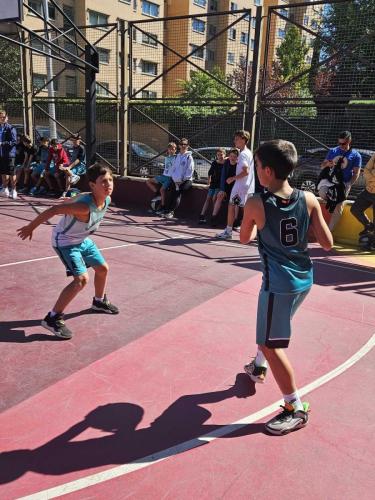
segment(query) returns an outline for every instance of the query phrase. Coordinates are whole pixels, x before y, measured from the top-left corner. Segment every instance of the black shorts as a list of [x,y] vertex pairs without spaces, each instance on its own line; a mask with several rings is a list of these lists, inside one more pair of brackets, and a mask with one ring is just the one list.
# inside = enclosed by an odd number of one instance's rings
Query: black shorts
[[3,175],[13,175],[14,171],[14,158],[6,158],[0,157],[0,174]]

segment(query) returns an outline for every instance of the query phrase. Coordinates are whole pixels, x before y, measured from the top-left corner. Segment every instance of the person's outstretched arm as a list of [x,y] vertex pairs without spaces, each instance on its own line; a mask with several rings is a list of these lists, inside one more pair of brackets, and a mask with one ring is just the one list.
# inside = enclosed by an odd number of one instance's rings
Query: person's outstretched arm
[[74,201],[70,202],[67,202],[60,204],[55,205],[49,208],[40,214],[32,221],[27,225],[21,228],[17,229],[18,236],[23,240],[29,238],[31,241],[33,232],[37,227],[50,219],[56,215],[71,215],[81,219],[85,218],[89,213],[89,206],[86,204]]
[[259,210],[258,207],[258,200],[253,197],[248,199],[244,208],[244,214],[243,219],[241,224],[240,235],[240,243],[246,244],[255,239],[257,233],[257,229],[255,217]]
[[305,192],[306,201],[309,213],[310,213],[310,224],[312,228],[318,243],[321,245],[324,250],[328,251],[332,249],[333,243],[333,237],[331,232],[328,227],[327,223],[325,222],[319,202],[313,193]]

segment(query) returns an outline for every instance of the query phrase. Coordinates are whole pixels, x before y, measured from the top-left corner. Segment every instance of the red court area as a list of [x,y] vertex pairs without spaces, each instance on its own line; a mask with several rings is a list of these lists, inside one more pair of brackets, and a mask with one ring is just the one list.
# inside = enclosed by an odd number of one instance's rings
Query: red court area
[[372,499],[374,495],[374,437],[373,400],[374,384],[375,284],[372,258],[343,251],[326,253],[313,244],[310,251],[315,264],[315,286],[294,319],[294,333],[289,351],[303,398],[311,403],[310,423],[306,428],[283,437],[265,435],[262,424],[277,411],[281,396],[270,374],[264,385],[255,386],[242,371],[244,363],[255,353],[255,327],[257,296],[261,280],[260,265],[256,245],[240,246],[237,234],[231,243],[214,239],[216,231],[187,220],[163,221],[139,209],[112,207],[94,238],[110,266],[108,297],[121,309],[118,317],[89,313],[93,292],[92,281],[68,308],[66,319],[75,336],[69,341],[60,341],[40,326],[40,321],[51,308],[59,291],[67,284],[63,266],[50,246],[51,224],[40,226],[31,243],[18,240],[15,231],[47,207],[48,200],[25,198],[15,201],[0,199],[0,249],[1,306],[0,315],[1,382],[0,411],[0,498],[145,499],[288,499],[292,496],[313,499]]

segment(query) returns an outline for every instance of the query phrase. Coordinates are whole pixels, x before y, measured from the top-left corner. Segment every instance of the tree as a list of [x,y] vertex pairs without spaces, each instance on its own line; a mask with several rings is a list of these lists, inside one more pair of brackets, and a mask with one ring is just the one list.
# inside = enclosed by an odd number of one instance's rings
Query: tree
[[4,105],[9,98],[19,97],[22,89],[21,77],[20,54],[19,47],[12,43],[2,39],[0,39],[0,66],[1,70],[0,77],[1,75],[0,84],[0,102]]
[[[216,100],[233,100],[235,96],[234,92],[226,86],[226,77],[223,71],[219,67],[215,67],[211,72],[212,76],[202,71],[193,71],[190,80],[180,80],[179,83],[182,89],[181,97],[186,100],[192,103],[204,103]],[[216,79],[221,81],[224,83],[219,83]]]
[[283,81],[287,81],[302,72],[306,67],[305,59],[309,49],[308,45],[303,39],[299,29],[293,25],[287,28],[285,39],[277,49],[276,52],[279,62],[279,66],[280,76]]

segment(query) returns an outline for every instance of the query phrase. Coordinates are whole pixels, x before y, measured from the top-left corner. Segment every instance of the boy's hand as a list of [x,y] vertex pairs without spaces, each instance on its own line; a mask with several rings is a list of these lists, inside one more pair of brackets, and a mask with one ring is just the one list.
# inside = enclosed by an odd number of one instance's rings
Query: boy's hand
[[27,239],[28,237],[30,240],[32,239],[33,229],[30,224],[25,226],[24,226],[21,228],[17,229],[18,236],[23,240]]
[[234,182],[235,180],[235,178],[233,177],[228,177],[226,181],[227,184],[230,184]]

